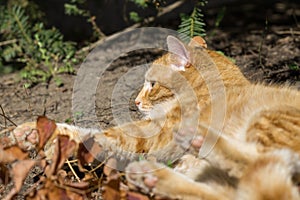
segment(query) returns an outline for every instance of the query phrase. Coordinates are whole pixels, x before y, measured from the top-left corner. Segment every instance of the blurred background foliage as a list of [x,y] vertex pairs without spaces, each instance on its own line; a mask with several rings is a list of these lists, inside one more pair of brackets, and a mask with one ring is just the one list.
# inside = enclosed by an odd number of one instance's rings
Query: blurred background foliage
[[20,76],[27,80],[28,84],[25,86],[29,87],[40,82],[49,82],[53,77],[59,86],[62,82],[57,76],[57,74],[64,73],[74,73],[73,66],[80,62],[84,55],[91,48],[84,48],[116,32],[121,31],[129,27],[154,26],[162,26],[166,28],[171,28],[179,31],[183,40],[187,40],[192,37],[198,35],[204,36],[208,27],[204,12],[207,7],[219,7],[218,11],[210,21],[214,21],[208,25],[214,28],[218,28],[222,22],[226,12],[225,4],[236,2],[240,4],[247,2],[246,0],[188,0],[184,1],[178,0],[47,0],[43,1],[33,0],[2,0],[0,4],[0,74],[5,74],[20,70]]
[[[125,0],[121,2],[115,1],[110,1],[116,4],[109,8],[117,11],[104,20],[105,22],[97,20],[99,13],[106,9],[107,2],[103,1],[71,0],[67,0],[60,2],[53,0],[49,1],[15,0],[5,0],[0,5],[0,73],[4,74],[19,70],[21,77],[28,80],[27,88],[39,82],[48,82],[53,77],[59,86],[62,81],[55,76],[60,73],[73,73],[73,66],[80,61],[80,57],[76,53],[80,48],[103,38],[112,33],[136,23],[146,24],[149,17],[157,17],[162,10],[171,3],[164,0]],[[180,31],[185,38],[195,35],[204,35],[205,31],[204,29],[203,16],[200,7],[205,5],[205,1],[199,0],[192,3],[194,7],[191,13],[182,13],[181,18]],[[117,19],[121,16],[123,20]],[[67,29],[71,30],[71,32],[65,31]]]

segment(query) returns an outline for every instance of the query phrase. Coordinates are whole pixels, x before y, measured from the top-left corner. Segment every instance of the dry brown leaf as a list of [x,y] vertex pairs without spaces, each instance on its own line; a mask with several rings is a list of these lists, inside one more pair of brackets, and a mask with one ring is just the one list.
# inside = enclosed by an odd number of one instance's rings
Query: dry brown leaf
[[82,200],[84,199],[82,195],[76,193],[68,190],[61,189],[56,187],[57,188],[51,189],[53,190],[48,189],[47,197],[50,199],[54,199],[67,200]]
[[98,153],[102,151],[102,150],[101,146],[97,143],[95,141],[93,137],[88,137],[84,142],[79,144],[79,146],[77,156],[79,168],[83,171],[83,166],[86,164],[92,163],[94,161],[95,157]]
[[9,169],[4,165],[0,164],[0,184],[7,185],[10,181],[11,180],[9,174]]
[[73,153],[76,148],[76,142],[72,140],[70,140],[68,136],[63,135],[59,135],[58,137],[57,135],[57,140],[55,148],[55,152],[52,158],[52,162],[51,165],[46,167],[45,170],[45,175],[46,173],[47,177],[51,177],[52,175],[56,175],[59,169],[61,169],[61,168],[65,162],[66,159]]
[[27,153],[22,150],[17,146],[12,146],[5,149],[0,148],[0,163],[4,164],[11,163],[17,160],[24,160],[24,159],[28,158],[28,153]]
[[149,197],[146,196],[142,194],[130,191],[128,193],[127,191],[126,199],[129,200],[150,200]]
[[65,182],[64,185],[67,186],[78,189],[82,189],[85,190],[89,188],[89,183],[87,182]]
[[81,195],[71,191],[67,190],[63,191],[65,192],[67,197],[71,200],[84,200],[84,198],[85,200],[84,195]]
[[38,150],[43,149],[46,143],[52,135],[54,132],[56,128],[56,125],[54,121],[47,118],[48,117],[43,116],[39,116],[37,120],[37,126],[39,137],[39,141]]
[[23,182],[27,176],[32,167],[36,164],[37,164],[37,161],[33,160],[25,160],[21,161],[16,162],[18,163],[13,164],[12,172],[13,178],[15,185],[15,187],[17,190],[18,191],[21,189]]
[[120,179],[111,179],[111,180],[104,184],[103,191],[104,189],[103,195],[103,199],[106,200],[114,200],[121,199],[120,186]]
[[76,148],[76,142],[74,140],[70,140],[68,136],[60,135],[59,135],[57,139],[58,139],[59,150],[60,158],[58,162],[57,169],[61,169],[61,168],[65,162],[68,157],[73,154],[73,153]]
[[11,190],[10,191],[4,199],[7,200],[11,199],[14,196],[19,192],[23,184],[23,182],[27,176],[32,167],[36,164],[36,161],[34,160],[21,160],[23,161],[19,161],[13,164],[11,172],[11,176],[13,177],[14,183],[14,188]]
[[39,200],[48,199],[53,200],[51,199],[60,200],[82,200],[84,199],[84,195],[82,195],[66,189],[57,187],[52,181],[48,179],[45,184],[43,188],[33,193],[26,197],[26,200]]

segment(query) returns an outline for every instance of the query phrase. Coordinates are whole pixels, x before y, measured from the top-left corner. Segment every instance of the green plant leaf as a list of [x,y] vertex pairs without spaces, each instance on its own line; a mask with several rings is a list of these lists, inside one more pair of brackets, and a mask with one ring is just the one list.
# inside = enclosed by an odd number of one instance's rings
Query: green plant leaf
[[133,2],[138,6],[142,8],[147,8],[148,6],[147,1],[145,0],[131,0],[129,1]]
[[130,19],[135,22],[140,22],[141,20],[141,19],[138,14],[137,12],[130,12],[129,15]]

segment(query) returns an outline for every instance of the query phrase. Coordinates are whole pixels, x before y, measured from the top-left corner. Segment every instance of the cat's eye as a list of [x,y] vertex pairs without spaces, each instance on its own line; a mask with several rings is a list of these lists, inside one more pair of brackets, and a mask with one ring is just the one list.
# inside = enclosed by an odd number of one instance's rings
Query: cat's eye
[[150,84],[152,88],[155,86],[156,82],[155,81],[151,81]]

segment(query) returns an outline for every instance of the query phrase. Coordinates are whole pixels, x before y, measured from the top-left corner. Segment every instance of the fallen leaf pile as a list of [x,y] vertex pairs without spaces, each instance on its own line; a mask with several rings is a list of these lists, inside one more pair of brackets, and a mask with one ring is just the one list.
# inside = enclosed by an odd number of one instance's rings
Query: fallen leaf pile
[[[78,144],[73,140],[70,140],[68,136],[62,135],[58,135],[55,141],[55,146],[54,155],[51,160],[47,160],[43,148],[55,130],[56,126],[55,122],[44,117],[38,117],[37,122],[37,129],[39,141],[36,147],[36,156],[30,157],[30,152],[28,152],[10,136],[3,133],[11,132],[11,128],[1,131],[0,144],[0,189],[0,194],[4,200],[8,200],[13,198],[19,194],[24,185],[24,181],[30,174],[33,167],[36,166],[40,168],[43,173],[36,175],[38,177],[34,184],[30,185],[23,194],[24,198],[29,200],[60,199],[81,200],[85,199],[126,200],[150,200],[148,196],[131,191],[127,185],[124,174],[116,170],[117,168],[117,161],[112,158],[107,158],[106,162],[96,165],[92,165],[95,161],[94,155],[102,151],[102,148],[95,142],[93,137],[86,138],[82,143]],[[13,189],[4,189],[13,181]],[[77,155],[73,160],[69,160],[72,155]]]

